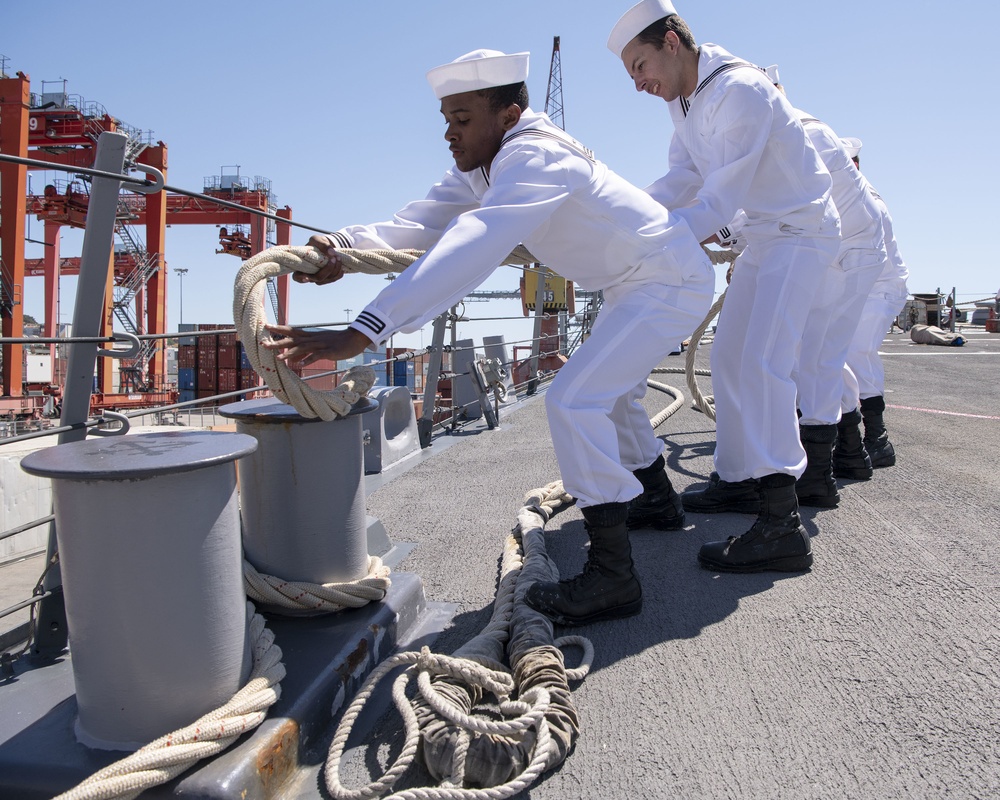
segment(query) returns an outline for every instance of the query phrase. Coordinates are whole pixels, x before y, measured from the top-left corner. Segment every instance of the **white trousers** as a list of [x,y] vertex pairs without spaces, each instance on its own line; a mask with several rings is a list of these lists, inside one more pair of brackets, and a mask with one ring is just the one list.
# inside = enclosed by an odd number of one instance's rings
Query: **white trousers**
[[800,477],[806,466],[806,455],[800,443],[796,410],[796,388],[792,375],[799,345],[817,291],[839,248],[838,237],[778,236],[751,241],[736,262],[711,349],[712,386],[716,412],[715,470],[724,481],[739,481],[780,472]]
[[831,269],[826,272],[809,314],[809,321],[803,333],[801,348],[794,377],[798,390],[798,407],[801,414],[800,425],[830,425],[839,422],[844,388],[844,369],[850,344],[856,332],[865,302],[888,259],[880,239],[876,246],[858,247],[841,251]]
[[884,395],[884,370],[878,350],[893,322],[905,305],[906,291],[879,292],[877,286],[865,301],[858,325],[849,347],[844,372],[844,390],[841,401],[841,408],[845,413],[858,407],[861,399]]
[[565,490],[583,507],[614,502],[625,502],[641,494],[642,486],[632,471],[650,465],[663,451],[663,442],[655,436],[649,416],[640,402],[646,391],[646,382],[652,370],[702,323],[712,303],[714,275],[707,273],[680,286],[657,284],[623,285],[604,290],[604,302],[591,335],[560,369],[545,396],[551,435]]

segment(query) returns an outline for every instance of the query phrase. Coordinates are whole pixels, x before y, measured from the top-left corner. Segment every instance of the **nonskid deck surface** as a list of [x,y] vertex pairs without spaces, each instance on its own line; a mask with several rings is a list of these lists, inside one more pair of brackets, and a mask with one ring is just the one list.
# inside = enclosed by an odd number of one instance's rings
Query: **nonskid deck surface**
[[[897,332],[882,347],[887,378],[886,421],[899,461],[867,482],[840,481],[841,507],[829,510],[802,509],[817,560],[809,574],[717,574],[696,565],[700,543],[742,533],[753,519],[744,515],[690,515],[680,532],[636,531],[631,542],[645,593],[640,616],[581,629],[595,645],[595,668],[573,695],[581,717],[581,733],[572,756],[522,797],[559,800],[571,797],[880,798],[987,797],[1000,795],[1000,586],[996,521],[1000,515],[1000,477],[996,469],[1000,432],[1000,336],[969,327],[964,348],[918,346]],[[535,400],[501,417],[501,428],[465,436],[378,482],[367,503],[393,540],[414,545],[396,568],[420,576],[428,601],[455,605],[457,611],[432,648],[447,654],[480,632],[489,619],[500,550],[526,492],[558,478],[542,401]],[[685,406],[659,427],[674,485],[680,490],[703,481],[711,470],[715,423]],[[584,560],[586,539],[579,510],[570,507],[547,525],[547,547],[565,576],[577,572]],[[346,763],[341,779],[350,787],[366,783],[371,769],[398,745],[399,720],[390,713],[375,725],[370,738],[391,745]],[[322,741],[291,796],[321,798]],[[651,415],[668,404],[670,398],[651,390],[645,402]],[[683,375],[660,375],[659,380],[685,389]],[[416,771],[398,786],[423,785],[427,779]],[[27,597],[37,575],[30,576],[21,593]],[[663,366],[681,367],[682,358],[668,358]],[[708,346],[698,360],[708,367]]]

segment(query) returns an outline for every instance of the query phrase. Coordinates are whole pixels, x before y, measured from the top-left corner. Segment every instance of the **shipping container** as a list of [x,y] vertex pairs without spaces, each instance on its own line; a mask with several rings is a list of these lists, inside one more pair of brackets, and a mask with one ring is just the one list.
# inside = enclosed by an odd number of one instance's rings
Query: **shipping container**
[[240,370],[240,389],[255,387],[260,385],[261,381],[255,370],[251,368],[245,368]]
[[178,402],[187,402],[192,401],[196,399],[196,391],[193,389],[180,389],[178,393]]
[[199,368],[197,375],[197,380],[196,387],[198,390],[207,389],[216,390],[217,386],[217,371],[213,368]]
[[192,367],[178,367],[178,390],[193,390],[196,388],[197,374],[197,370]]
[[197,365],[199,369],[210,369],[214,370],[217,366],[217,349],[214,345],[214,340],[210,337],[203,337],[197,347]]
[[234,368],[219,368],[217,375],[217,389],[219,393],[222,393],[235,391],[239,388],[238,384],[239,380],[239,371]]
[[[314,369],[310,365],[302,369],[300,377],[314,390],[327,392],[333,390],[336,386],[338,382],[338,375],[335,373],[329,373],[329,370],[321,369]],[[312,377],[319,375],[323,377]]]
[[[191,336],[181,336],[178,343],[182,346],[194,346],[197,342],[197,337]],[[198,330],[198,326],[196,324],[188,323],[180,323],[177,330],[182,333]]]
[[217,365],[219,369],[235,369],[239,367],[239,354],[238,345],[220,344],[217,350]]
[[411,361],[397,362],[394,365],[393,385],[400,386],[406,386],[412,394],[416,389],[415,376],[415,365],[412,360]]
[[196,344],[181,344],[178,350],[178,369],[192,368],[197,368]]

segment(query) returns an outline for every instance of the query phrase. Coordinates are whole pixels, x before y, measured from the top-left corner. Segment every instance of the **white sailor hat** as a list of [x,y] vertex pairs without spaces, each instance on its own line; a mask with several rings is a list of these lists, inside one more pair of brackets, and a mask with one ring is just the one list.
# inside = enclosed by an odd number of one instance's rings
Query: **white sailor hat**
[[780,84],[779,74],[777,65],[772,65],[765,68],[765,72],[767,76],[772,83],[776,85]]
[[840,141],[847,151],[849,156],[852,158],[857,158],[862,147],[862,142],[860,139],[852,137],[848,137],[846,138],[841,138]]
[[426,76],[437,98],[441,99],[447,96],[466,92],[524,82],[528,75],[529,52],[522,52],[508,55],[496,50],[479,49],[461,56],[450,63],[430,69]]
[[623,51],[629,42],[651,24],[663,18],[677,13],[670,0],[643,0],[626,12],[618,21],[613,28],[607,43],[608,48],[617,56],[621,57]]

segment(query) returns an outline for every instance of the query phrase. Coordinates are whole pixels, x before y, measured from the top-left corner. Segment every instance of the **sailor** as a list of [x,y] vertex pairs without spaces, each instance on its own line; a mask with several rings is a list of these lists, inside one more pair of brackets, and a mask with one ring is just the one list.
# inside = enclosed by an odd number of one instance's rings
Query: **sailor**
[[651,370],[699,325],[711,305],[715,277],[708,257],[685,223],[673,217],[645,192],[625,181],[547,118],[529,107],[527,89],[528,54],[478,50],[431,70],[427,76],[446,121],[445,136],[455,163],[423,200],[409,203],[389,221],[343,228],[332,236],[309,239],[331,259],[315,276],[296,279],[324,284],[342,276],[337,248],[408,248],[427,251],[379,294],[344,331],[309,332],[269,325],[275,339],[267,345],[289,364],[307,364],[318,358],[347,359],[401,331],[414,332],[479,286],[521,242],[539,260],[587,291],[603,291],[604,303],[591,335],[560,369],[545,396],[549,425],[564,487],[580,505],[592,544],[583,573],[569,580],[533,584],[526,602],[558,623],[574,625],[635,614],[641,609],[641,588],[633,568],[627,527],[628,503],[643,492],[646,503],[636,510],[642,524],[667,530],[684,526],[684,511],[664,469],[663,449],[640,402]]
[[766,570],[793,571],[808,569],[813,560],[809,538],[800,522],[795,483],[806,467],[806,456],[799,439],[793,371],[797,351],[816,294],[837,253],[840,241],[840,220],[831,197],[832,179],[788,102],[761,69],[712,44],[699,45],[669,0],[643,0],[624,14],[612,30],[607,47],[622,60],[637,89],[666,100],[675,129],[669,151],[669,171],[646,190],[685,222],[703,244],[728,238],[727,225],[741,208],[745,213],[746,248],[739,254],[717,327],[711,357],[717,428],[714,472],[706,489],[682,494],[685,509],[703,512],[741,511],[759,514],[755,523],[741,536],[702,545],[698,559],[705,568],[742,572]]
[[[858,326],[866,299],[888,262],[881,213],[870,184],[859,172],[840,138],[828,125],[805,111],[794,110],[832,178],[832,196],[841,221],[841,243],[832,270],[828,270],[810,311],[810,322],[803,333],[798,365],[793,376],[798,390],[800,436],[807,455],[807,468],[796,484],[799,505],[833,508],[840,504],[836,477],[865,481],[872,477],[872,465],[860,435],[861,412],[857,404],[841,412],[848,349]],[[776,65],[765,70],[776,87],[784,94]]]
[[[884,370],[879,353],[880,344],[905,305],[908,294],[907,280],[908,270],[902,258],[894,235],[892,219],[884,199],[868,184],[880,211],[888,260],[865,301],[859,322],[848,350],[842,411],[859,408],[864,427],[863,442],[873,468],[889,467],[895,465],[895,452],[884,424],[885,399]],[[862,144],[861,140],[850,137],[841,140],[855,165],[860,170],[859,154]]]

